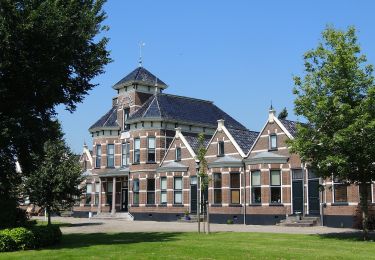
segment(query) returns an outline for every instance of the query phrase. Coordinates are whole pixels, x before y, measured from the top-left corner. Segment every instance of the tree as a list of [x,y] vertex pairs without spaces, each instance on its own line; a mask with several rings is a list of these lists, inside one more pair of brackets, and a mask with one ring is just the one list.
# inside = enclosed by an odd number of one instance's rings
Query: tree
[[288,112],[285,106],[282,111],[279,113],[278,118],[279,119],[286,119],[288,116]]
[[81,168],[77,156],[72,153],[69,148],[62,139],[45,141],[44,148],[45,155],[39,159],[41,163],[39,167],[31,174],[27,177],[25,183],[26,189],[26,193],[29,197],[31,202],[45,209],[48,216],[48,225],[51,225],[51,213],[71,208],[74,204],[77,198],[81,196],[82,192],[79,188],[79,186],[83,180]]
[[299,124],[296,138],[291,142],[292,150],[300,155],[302,159],[316,169],[320,176],[326,178],[336,178],[345,182],[359,185],[360,195],[360,207],[362,214],[362,220],[364,239],[368,237],[368,187],[375,178],[375,92],[373,70],[372,65],[367,65],[365,56],[361,54],[360,48],[357,39],[355,28],[351,27],[346,31],[342,31],[329,27],[322,33],[322,41],[316,49],[306,52],[304,56],[305,66],[305,74],[303,78],[299,77],[294,77],[295,85],[294,94],[296,95],[295,106],[296,114],[302,116],[307,120],[308,124]]
[[[207,162],[205,156],[207,151],[205,145],[205,137],[203,133],[199,133],[198,138],[199,148],[197,154],[197,158],[199,162],[199,171],[198,175],[199,179],[200,191],[203,197],[202,199],[203,201],[203,208],[207,210],[205,211],[207,212],[202,212],[205,220],[205,213],[209,216],[209,211],[208,202],[207,204],[208,198],[204,197],[205,192],[208,188],[209,182],[209,177],[207,173]],[[208,234],[210,232],[209,223],[209,219],[207,219],[207,230]],[[200,216],[197,217],[200,218]]]
[[[43,154],[43,145],[46,140],[55,138],[58,134],[58,127],[54,119],[56,106],[62,104],[70,111],[74,111],[77,102],[81,102],[83,98],[95,85],[91,80],[103,72],[104,65],[110,62],[109,53],[106,49],[108,39],[101,34],[108,28],[101,25],[106,16],[102,8],[104,0],[74,0],[70,1],[52,0],[1,0],[0,5],[0,122],[1,127],[0,136],[0,191],[1,195],[0,208],[7,203],[17,205],[16,191],[21,181],[15,170],[15,161],[20,162],[23,177],[29,175],[38,165],[30,154]],[[12,210],[0,210],[0,219],[9,217]]]

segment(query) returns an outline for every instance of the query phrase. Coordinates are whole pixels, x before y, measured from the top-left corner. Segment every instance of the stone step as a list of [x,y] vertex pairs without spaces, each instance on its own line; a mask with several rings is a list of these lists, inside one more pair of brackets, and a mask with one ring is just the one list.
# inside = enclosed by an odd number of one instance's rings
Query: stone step
[[114,219],[125,220],[132,221],[134,220],[133,216],[129,213],[125,212],[121,212],[113,214],[108,212],[102,212],[93,216],[92,218],[97,219]]

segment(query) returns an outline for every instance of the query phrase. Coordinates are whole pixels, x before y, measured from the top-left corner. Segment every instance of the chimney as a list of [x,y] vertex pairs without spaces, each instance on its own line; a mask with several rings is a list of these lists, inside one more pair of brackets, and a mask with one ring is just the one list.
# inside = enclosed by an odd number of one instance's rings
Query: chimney
[[224,126],[224,124],[225,120],[221,119],[216,121],[218,122],[218,131],[221,131]]
[[175,127],[176,134],[175,132],[175,137],[178,138],[181,133],[181,127],[177,127],[176,129]]
[[274,121],[274,117],[275,119],[276,112],[272,105],[271,106],[269,110],[269,115],[268,119],[269,123],[273,123]]

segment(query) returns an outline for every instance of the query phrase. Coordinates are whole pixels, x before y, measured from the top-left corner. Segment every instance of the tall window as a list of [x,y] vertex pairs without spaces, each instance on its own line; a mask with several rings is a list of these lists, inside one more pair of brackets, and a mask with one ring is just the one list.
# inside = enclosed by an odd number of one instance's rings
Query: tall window
[[280,170],[271,170],[270,175],[270,181],[271,199],[271,203],[281,203],[281,174]]
[[87,185],[86,183],[86,189],[85,204],[87,205],[91,205],[91,198],[92,188],[92,184],[88,183]]
[[224,156],[224,141],[219,141],[218,144],[218,154],[216,155],[220,156]]
[[134,163],[139,163],[140,161],[140,140],[141,139],[137,138],[135,139],[134,140]]
[[231,204],[239,204],[240,202],[240,174],[238,173],[231,173],[230,176],[230,184],[231,200]]
[[254,171],[252,172],[251,173],[251,195],[252,201],[250,201],[254,204],[261,203],[261,172],[259,171]]
[[221,204],[222,202],[222,180],[221,173],[214,173],[214,181],[213,185],[214,191],[214,204]]
[[269,137],[269,148],[270,150],[277,149],[277,135],[275,134],[271,134]]
[[148,145],[147,149],[148,155],[148,162],[155,162],[155,137],[148,137]]
[[98,168],[102,167],[101,166],[101,145],[96,145],[96,163],[95,167]]
[[125,130],[129,129],[129,125],[126,123],[128,119],[130,110],[128,109],[130,108],[125,108],[124,111],[124,130]]
[[181,148],[180,147],[176,147],[175,154],[176,161],[181,161]]
[[347,187],[348,185],[342,181],[336,178],[335,177],[333,186],[334,190],[334,202],[337,203],[344,203],[348,202],[347,193]]
[[97,182],[95,184],[95,199],[94,204],[97,205],[99,204],[99,196],[100,188],[100,184],[101,183]]
[[160,202],[162,204],[167,204],[167,177],[161,177],[160,180],[161,193]]
[[129,158],[130,158],[129,154],[130,146],[128,142],[126,143],[122,143],[122,166],[128,166],[130,162]]
[[133,204],[137,205],[138,203],[139,205],[139,179],[134,179],[133,182]]
[[107,187],[106,191],[107,191],[106,195],[107,199],[107,204],[112,205],[112,201],[113,189],[113,182],[107,182]]
[[107,167],[111,168],[114,167],[114,144],[108,144],[107,147]]
[[174,177],[174,204],[182,204],[182,177]]
[[147,204],[155,204],[155,179],[147,179]]

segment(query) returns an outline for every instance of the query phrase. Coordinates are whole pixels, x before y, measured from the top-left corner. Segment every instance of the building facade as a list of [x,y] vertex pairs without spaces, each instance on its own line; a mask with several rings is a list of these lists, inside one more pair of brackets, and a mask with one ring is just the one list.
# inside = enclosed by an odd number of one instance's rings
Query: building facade
[[[294,138],[296,131],[296,122],[278,119],[271,108],[264,127],[260,132],[251,131],[209,101],[167,94],[162,93],[169,86],[143,67],[139,67],[113,86],[117,93],[108,112],[89,128],[93,138],[92,152],[86,146],[80,160],[85,170],[85,192],[79,205],[74,208],[74,213],[78,216],[87,216],[91,214],[126,212],[136,220],[175,221],[187,213],[196,214],[198,194],[207,199],[211,222],[220,223],[228,222],[252,224],[275,224],[291,215],[299,214],[319,216],[324,225],[342,227],[353,227],[357,221],[359,198],[358,186],[344,184],[336,180],[323,180],[316,177],[313,170],[301,161],[298,155],[290,153],[286,141]],[[197,154],[199,148],[198,133],[203,133],[208,165],[209,185],[208,190],[203,194],[199,189],[197,173],[199,165]],[[373,184],[371,186],[371,205],[374,201]]]

